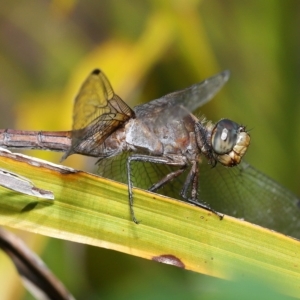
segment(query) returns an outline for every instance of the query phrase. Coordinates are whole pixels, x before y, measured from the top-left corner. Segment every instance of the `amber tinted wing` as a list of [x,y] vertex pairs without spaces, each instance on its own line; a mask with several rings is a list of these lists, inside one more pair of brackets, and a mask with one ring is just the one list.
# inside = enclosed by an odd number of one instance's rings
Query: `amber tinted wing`
[[73,117],[72,145],[70,150],[66,154],[64,158],[73,153],[87,153],[100,145],[108,136],[129,119],[134,116],[134,113],[128,105],[119,97],[115,94],[106,76],[98,69],[95,69],[89,76],[83,84],[75,100],[74,106]]

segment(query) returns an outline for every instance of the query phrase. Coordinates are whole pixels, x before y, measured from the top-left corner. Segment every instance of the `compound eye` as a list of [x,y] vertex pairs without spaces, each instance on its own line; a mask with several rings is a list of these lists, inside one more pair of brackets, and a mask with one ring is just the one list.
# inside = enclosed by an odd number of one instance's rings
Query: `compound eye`
[[214,151],[218,154],[225,154],[230,152],[236,144],[237,142],[237,137],[240,129],[240,125],[230,120],[226,119],[222,119],[217,123],[212,132],[212,146]]

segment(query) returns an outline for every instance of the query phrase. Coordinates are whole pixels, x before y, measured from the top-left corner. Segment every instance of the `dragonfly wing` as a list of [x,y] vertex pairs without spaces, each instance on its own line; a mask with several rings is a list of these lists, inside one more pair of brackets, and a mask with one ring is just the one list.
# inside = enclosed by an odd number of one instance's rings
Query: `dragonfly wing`
[[[245,162],[233,168],[228,168],[218,165],[213,169],[205,160],[199,167],[199,184],[198,197],[201,202],[208,205],[216,211],[235,217],[244,219],[250,222],[300,239],[300,214],[299,199],[289,191],[267,176],[254,168]],[[166,175],[175,170],[176,168],[165,165],[140,162],[133,162],[131,170],[132,180],[133,186],[144,189],[148,189]],[[127,184],[126,159],[129,154],[122,154],[116,157],[101,160],[99,163],[99,174],[105,177],[122,182]],[[158,190],[158,193],[181,200],[180,193],[187,174],[185,171],[184,173]]]
[[152,111],[156,114],[167,108],[171,108],[177,106],[182,106],[186,108],[187,112],[192,112],[198,108],[202,106],[212,99],[228,80],[230,75],[230,71],[226,70],[199,83],[195,84],[188,88],[168,94],[160,98],[138,106],[134,108],[135,112],[140,116],[138,117],[143,117],[143,113],[148,113],[146,112]]
[[[136,161],[131,162],[131,180],[134,187],[136,187],[147,190],[154,184],[161,180],[165,175],[179,168],[169,166],[164,164],[158,164]],[[106,178],[110,179],[127,184],[126,158],[131,154],[125,153],[120,154],[120,155],[103,159],[98,162],[98,174]],[[159,190],[159,193],[171,197],[180,199],[180,192],[182,188],[182,182],[184,181],[184,177],[182,180],[175,180],[169,183]]]
[[214,209],[221,212],[262,226],[300,239],[300,215],[299,198],[283,187],[278,183],[254,168],[246,162],[242,162],[240,165],[233,168],[227,168],[218,164],[215,168],[204,164],[200,166],[199,176],[199,198],[207,203]]
[[72,145],[70,150],[66,153],[65,157],[73,153],[76,153],[76,148],[80,145],[83,152],[85,148],[90,151],[99,146],[110,134],[132,117],[134,116],[134,113],[128,105],[119,97],[115,94],[108,80],[100,70],[96,69],[89,76],[83,84],[75,100],[73,116]]

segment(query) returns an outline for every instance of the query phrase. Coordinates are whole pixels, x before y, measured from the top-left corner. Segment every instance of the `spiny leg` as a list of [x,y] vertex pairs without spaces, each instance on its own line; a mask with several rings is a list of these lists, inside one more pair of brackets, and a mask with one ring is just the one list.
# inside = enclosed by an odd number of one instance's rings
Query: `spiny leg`
[[196,175],[196,162],[194,162],[193,161],[192,166],[187,176],[184,184],[180,194],[184,199],[188,199],[187,193],[188,195],[188,190],[191,184],[191,182],[193,182]]
[[152,185],[148,190],[152,192],[154,192],[161,188],[162,187],[170,181],[174,179],[180,175],[186,170],[187,166],[186,164],[185,166],[180,169],[177,170],[168,174],[158,182]]
[[198,194],[197,196],[198,190],[198,185],[199,171],[199,167],[198,163],[195,163],[194,175],[192,179],[191,197],[193,200],[197,200],[198,196],[197,198]]
[[[197,162],[193,162],[189,173],[184,184],[183,188],[181,192],[181,196],[188,202],[195,205],[195,206],[203,208],[217,215],[222,220],[224,216],[210,207],[210,206],[200,202],[197,200],[198,180],[199,173],[198,164]],[[191,197],[190,199],[187,195],[190,185],[192,185],[191,188]]]
[[[132,190],[131,171],[130,163],[133,161],[156,163],[171,165],[176,166],[180,166],[183,168],[169,174],[156,184],[151,187],[150,189],[154,188],[154,190],[155,190],[167,183],[170,180],[178,176],[184,171],[186,167],[186,163],[182,160],[180,160],[176,161],[176,158],[162,157],[151,156],[145,155],[133,154],[127,158],[127,164],[126,162],[127,172],[128,187],[129,203],[131,216],[133,221],[137,224],[139,223],[135,216],[133,206],[133,194]],[[170,175],[169,177],[167,176]]]

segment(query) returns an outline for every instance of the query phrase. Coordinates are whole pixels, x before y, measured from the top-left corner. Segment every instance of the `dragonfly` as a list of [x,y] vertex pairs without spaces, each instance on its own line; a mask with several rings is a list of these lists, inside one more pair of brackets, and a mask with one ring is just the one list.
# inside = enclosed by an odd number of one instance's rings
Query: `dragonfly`
[[73,154],[80,154],[98,158],[98,174],[107,178],[126,183],[128,187],[129,204],[132,220],[138,223],[133,207],[133,185],[154,192],[158,191],[165,195],[180,199],[213,212],[221,218],[225,213],[300,239],[300,200],[291,192],[243,160],[245,154],[250,144],[250,136],[245,127],[228,119],[222,119],[215,124],[203,118],[198,118],[191,113],[211,100],[229,79],[230,71],[224,71],[190,87],[137,106],[132,109],[115,93],[109,81],[101,70],[97,69],[90,74],[81,87],[74,103],[72,130],[56,132],[46,131],[27,131],[8,129],[0,130],[0,147],[23,149],[36,149],[58,151],[65,151],[62,160]]

